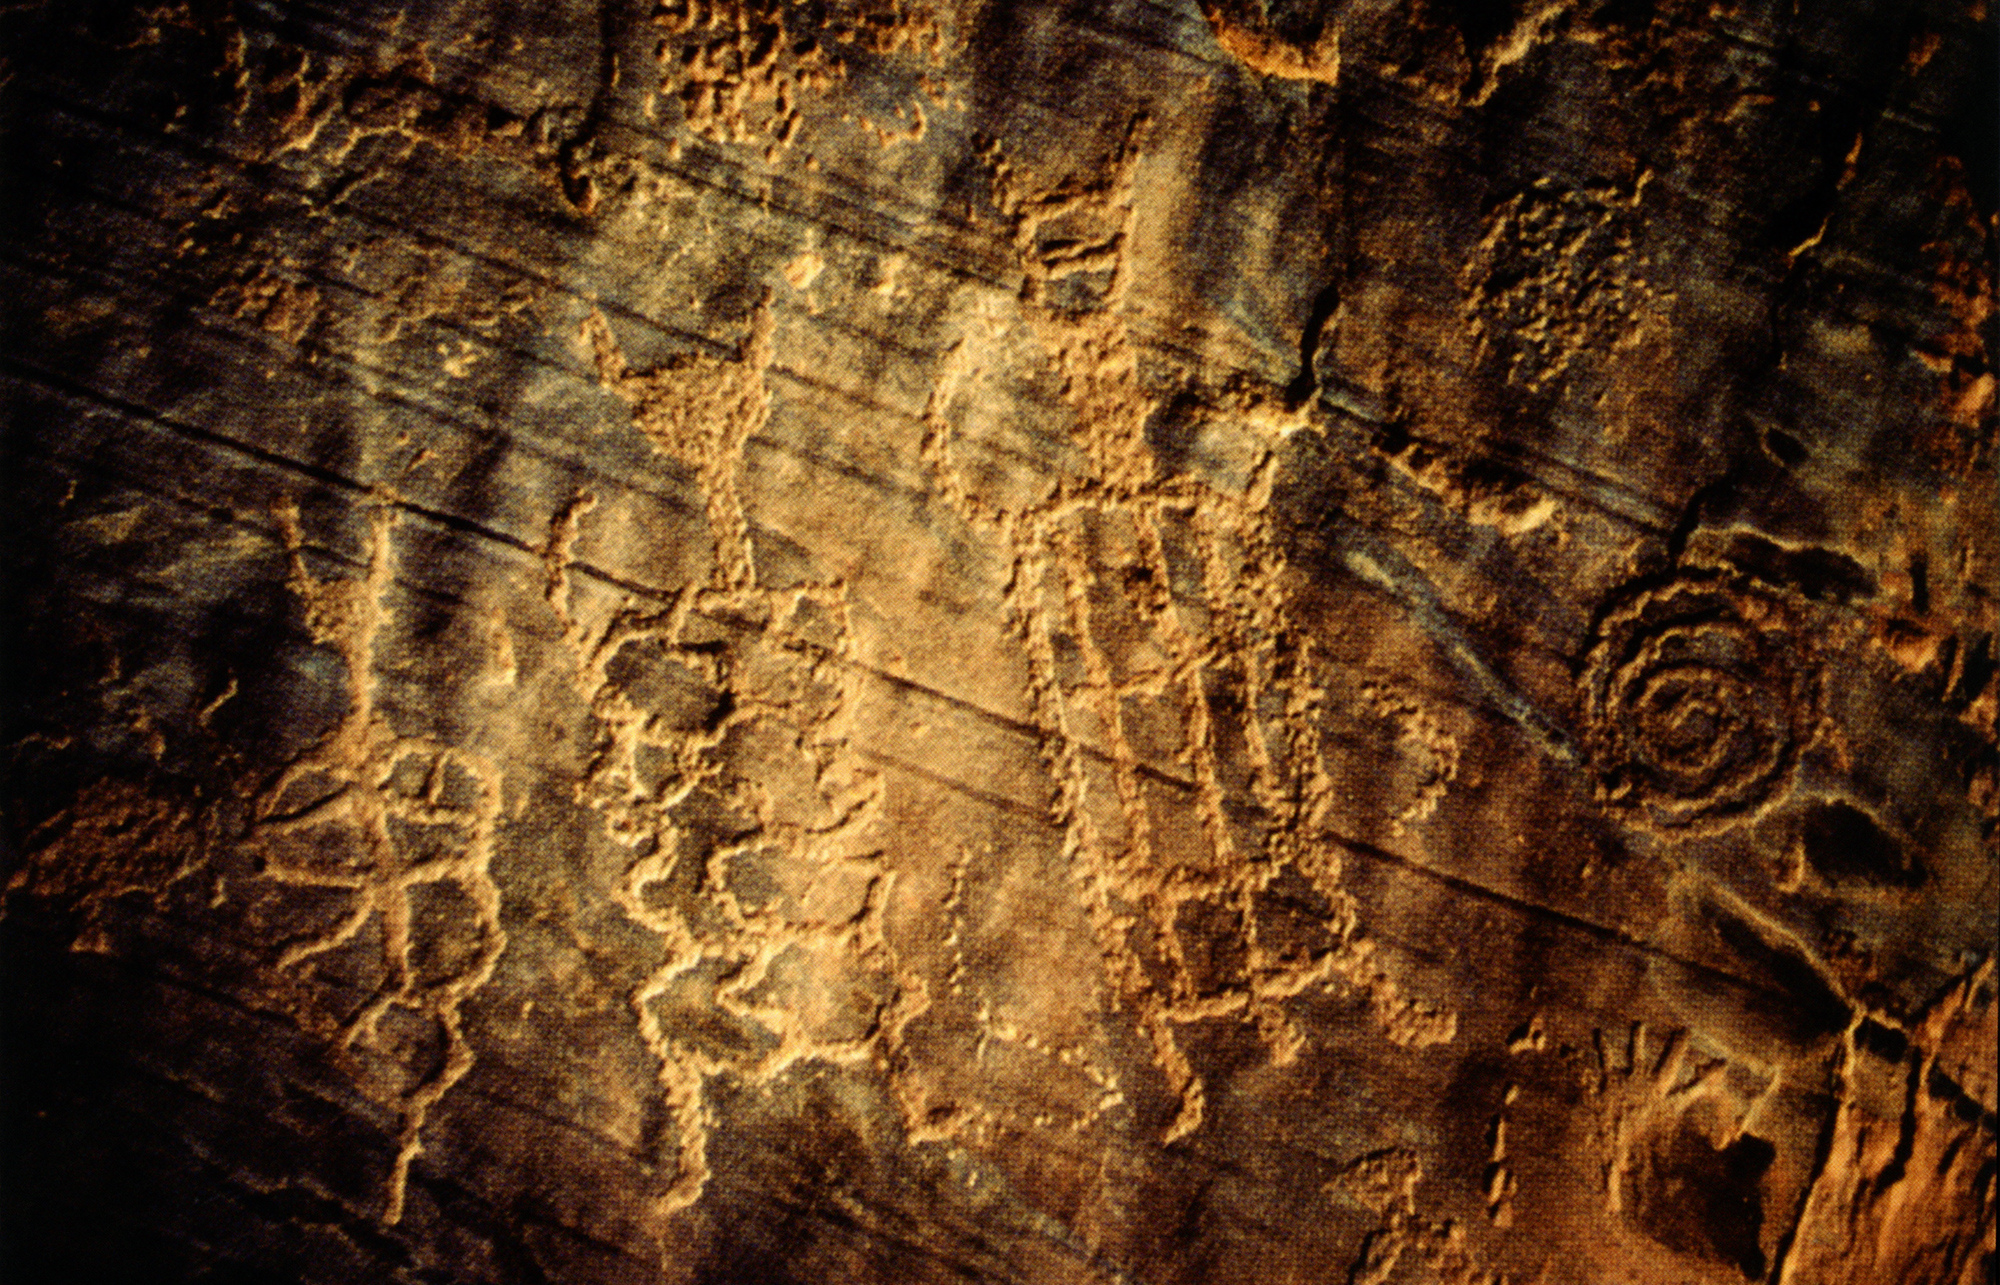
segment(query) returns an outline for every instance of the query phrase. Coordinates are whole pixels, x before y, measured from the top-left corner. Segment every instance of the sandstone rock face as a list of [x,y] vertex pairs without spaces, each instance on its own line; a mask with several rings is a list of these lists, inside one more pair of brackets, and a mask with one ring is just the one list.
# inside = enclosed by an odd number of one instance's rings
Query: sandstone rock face
[[5,1255],[15,1281],[1268,1283],[1375,1285],[1977,1285],[1994,1273],[1996,908],[1995,25],[1981,0],[1271,0],[364,0],[18,4],[5,11],[7,654]]

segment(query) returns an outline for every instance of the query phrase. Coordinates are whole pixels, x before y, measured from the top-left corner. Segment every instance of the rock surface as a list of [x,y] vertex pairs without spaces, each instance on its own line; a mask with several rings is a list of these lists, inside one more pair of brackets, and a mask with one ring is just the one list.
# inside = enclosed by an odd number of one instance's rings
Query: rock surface
[[4,32],[7,594],[5,1249],[11,1281],[1346,1283],[1350,1285],[1977,1285],[1995,1271],[1995,21],[1976,0],[1328,0],[179,1],[11,5]]

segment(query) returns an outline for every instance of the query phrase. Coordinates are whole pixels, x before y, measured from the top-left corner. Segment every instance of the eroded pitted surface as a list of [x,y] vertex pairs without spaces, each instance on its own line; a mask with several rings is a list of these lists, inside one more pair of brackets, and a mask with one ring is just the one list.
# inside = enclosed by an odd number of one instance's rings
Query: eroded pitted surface
[[7,14],[9,579],[8,1019],[11,1261],[23,1279],[749,1281],[1950,1282],[1987,1280],[1994,1260],[1995,603],[1993,17],[1968,4],[702,4],[23,5]]

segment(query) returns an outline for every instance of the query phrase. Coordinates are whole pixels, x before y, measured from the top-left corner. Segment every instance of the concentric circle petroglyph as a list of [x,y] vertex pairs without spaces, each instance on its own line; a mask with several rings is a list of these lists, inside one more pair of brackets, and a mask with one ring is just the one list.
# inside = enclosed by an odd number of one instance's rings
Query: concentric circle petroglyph
[[1637,592],[1605,616],[1583,677],[1590,747],[1604,800],[1657,826],[1682,830],[1726,825],[1786,791],[1817,718],[1819,678],[1809,642],[1784,599],[1748,582],[1722,577],[1689,576]]

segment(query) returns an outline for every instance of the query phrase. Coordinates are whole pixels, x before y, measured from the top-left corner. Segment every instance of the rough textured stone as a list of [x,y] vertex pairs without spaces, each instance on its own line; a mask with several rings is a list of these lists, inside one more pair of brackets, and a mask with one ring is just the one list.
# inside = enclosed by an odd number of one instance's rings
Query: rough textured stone
[[1982,0],[1200,0],[189,1],[78,3],[9,6],[4,31],[7,607],[5,1252],[11,1281],[1346,1283],[1350,1285],[1976,1285],[1994,1273],[1996,812],[1995,25]]

